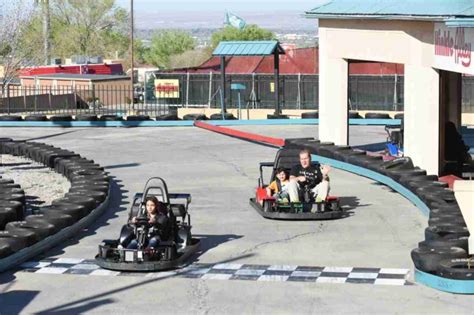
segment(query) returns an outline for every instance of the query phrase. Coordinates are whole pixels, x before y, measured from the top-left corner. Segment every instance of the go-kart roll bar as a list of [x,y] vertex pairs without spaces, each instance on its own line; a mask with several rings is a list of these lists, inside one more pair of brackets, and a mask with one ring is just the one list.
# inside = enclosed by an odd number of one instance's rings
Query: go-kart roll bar
[[274,167],[274,162],[260,162],[260,168],[259,166],[260,173],[260,177],[258,183],[259,187],[263,187],[264,183],[263,178],[263,168],[266,167]]

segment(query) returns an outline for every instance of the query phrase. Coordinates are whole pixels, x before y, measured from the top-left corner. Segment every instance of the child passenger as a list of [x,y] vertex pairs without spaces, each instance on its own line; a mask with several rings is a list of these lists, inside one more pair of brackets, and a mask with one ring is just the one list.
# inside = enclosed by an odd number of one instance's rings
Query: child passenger
[[265,189],[267,190],[267,195],[272,196],[277,199],[278,202],[287,203],[289,202],[288,185],[289,182],[288,173],[285,168],[278,168],[276,171],[276,176],[275,180],[271,182],[269,186]]

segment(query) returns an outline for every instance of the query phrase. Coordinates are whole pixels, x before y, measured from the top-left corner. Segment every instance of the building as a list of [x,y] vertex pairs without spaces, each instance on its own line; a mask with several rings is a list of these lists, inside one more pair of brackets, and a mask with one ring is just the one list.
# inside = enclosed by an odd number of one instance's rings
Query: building
[[385,1],[379,0],[332,0],[305,13],[307,17],[319,20],[319,115],[320,119],[319,136],[322,141],[331,141],[338,145],[348,144],[348,78],[349,66],[355,62],[383,62],[403,65],[405,80],[404,88],[405,102],[405,154],[413,159],[414,163],[432,174],[442,174],[444,169],[444,127],[446,121],[452,121],[459,127],[461,123],[462,74],[474,74],[474,63],[472,59],[474,48],[474,8],[472,0],[435,1],[411,0]]

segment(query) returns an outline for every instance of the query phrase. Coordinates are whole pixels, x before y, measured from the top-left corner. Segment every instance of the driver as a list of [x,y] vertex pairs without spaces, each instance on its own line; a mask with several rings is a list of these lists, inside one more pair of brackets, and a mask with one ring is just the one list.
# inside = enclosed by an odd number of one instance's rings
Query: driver
[[[306,149],[302,149],[299,154],[300,164],[293,167],[290,173],[290,181],[288,185],[288,191],[291,202],[300,202],[301,197],[304,196],[305,201],[313,197],[319,202],[325,201],[329,191],[329,180],[328,173],[331,167],[327,166],[313,165],[311,159],[311,153]],[[309,196],[310,193],[313,196]],[[306,193],[309,194],[305,196]]]
[[[151,248],[156,248],[160,242],[160,241],[169,239],[171,230],[171,226],[169,217],[167,215],[167,211],[166,207],[163,203],[159,202],[155,196],[151,196],[146,198],[145,204],[146,212],[146,218],[148,221],[149,228],[148,233],[148,243],[146,247]],[[127,249],[138,249],[138,243],[137,239],[133,239],[127,247]],[[138,220],[136,216],[131,219],[131,224],[136,224]]]

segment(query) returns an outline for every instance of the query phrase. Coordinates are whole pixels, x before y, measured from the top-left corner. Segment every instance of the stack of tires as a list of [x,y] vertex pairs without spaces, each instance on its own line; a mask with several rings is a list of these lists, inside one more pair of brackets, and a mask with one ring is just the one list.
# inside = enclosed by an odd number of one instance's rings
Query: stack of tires
[[322,142],[313,138],[306,138],[302,139],[287,139],[284,147],[307,149],[313,154],[355,165],[378,173],[387,176],[403,186],[414,194],[430,209],[428,226],[425,230],[425,240],[419,243],[418,248],[414,249],[411,254],[414,264],[418,270],[446,278],[461,280],[474,280],[474,262],[468,255],[468,241],[469,233],[454,195],[453,191],[449,189],[447,183],[438,181],[437,175],[428,175],[426,171],[415,166],[409,157],[400,158],[390,161],[384,161],[382,156],[368,156],[365,151],[355,150],[348,146],[336,146],[332,143]]
[[[37,213],[24,217],[24,193],[22,207],[15,218],[9,220],[5,225],[4,230],[0,231],[0,260],[47,238],[67,227],[71,226],[87,216],[108,198],[110,182],[109,177],[102,167],[91,160],[86,159],[73,152],[42,143],[10,141],[0,141],[0,153],[26,157],[43,164],[63,175],[71,182],[71,189],[62,198],[54,200],[51,206],[40,208]],[[8,186],[12,183],[4,182]],[[2,204],[0,200],[0,209],[2,209]],[[16,186],[10,189],[17,189]]]

